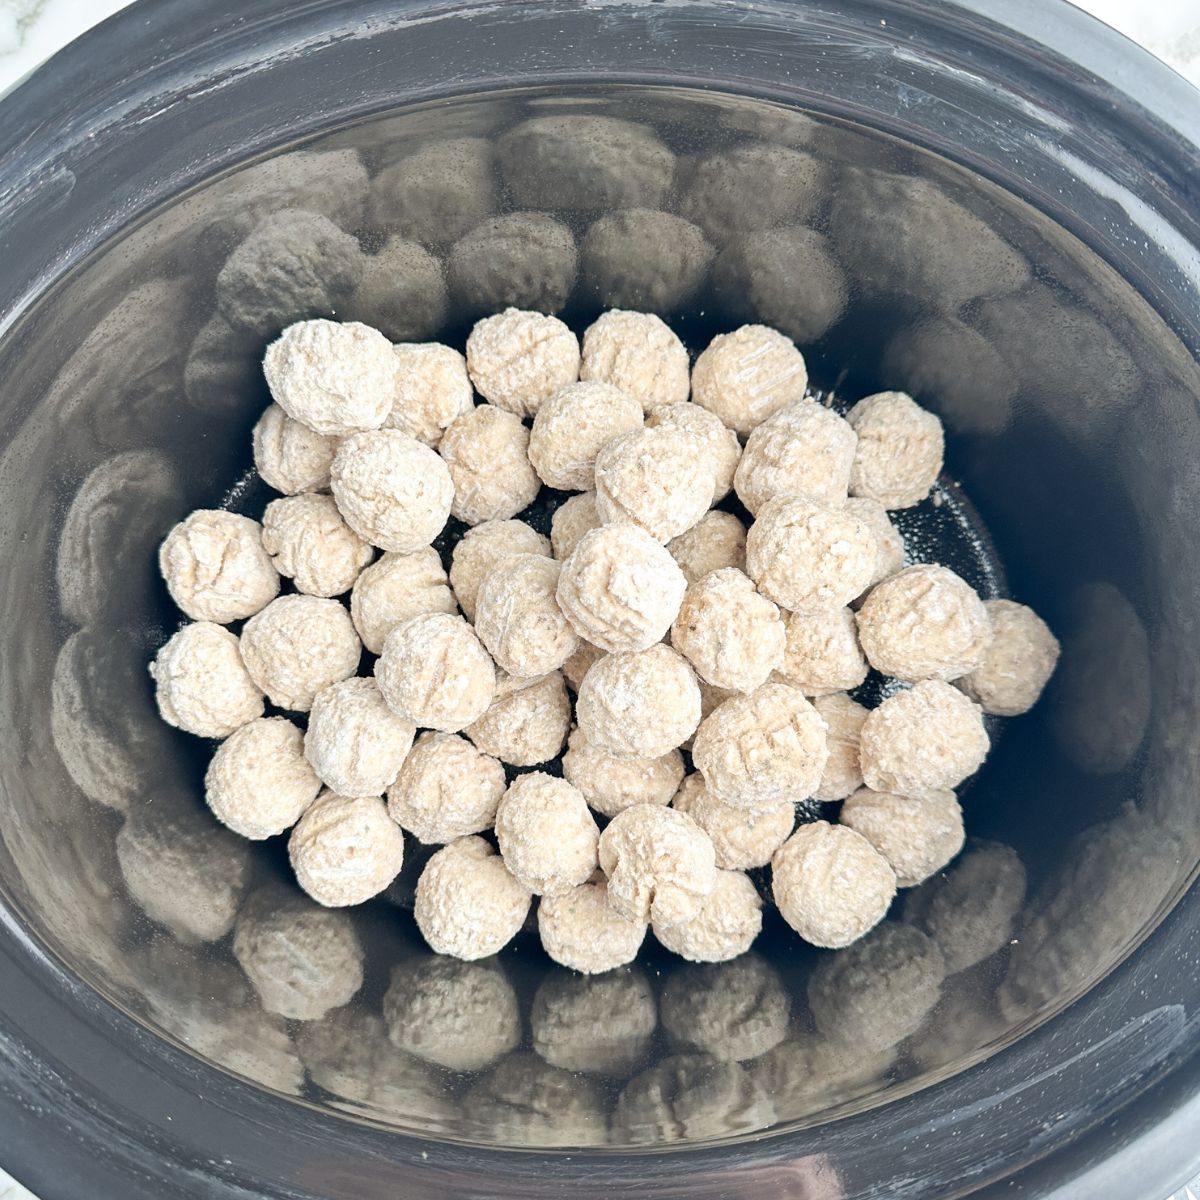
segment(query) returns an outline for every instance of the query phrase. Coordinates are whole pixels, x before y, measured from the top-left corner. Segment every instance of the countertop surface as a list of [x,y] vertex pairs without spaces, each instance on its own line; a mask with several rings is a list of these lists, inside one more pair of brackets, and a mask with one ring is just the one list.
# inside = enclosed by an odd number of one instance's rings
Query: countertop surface
[[[0,0],[0,93],[72,39],[125,6],[125,0]],[[1078,0],[1078,6],[1096,15],[1157,55],[1200,88],[1200,4],[1195,0]],[[30,1193],[0,1170],[0,1200],[37,1200]],[[1196,1179],[1169,1200],[1200,1200],[1200,1179]]]

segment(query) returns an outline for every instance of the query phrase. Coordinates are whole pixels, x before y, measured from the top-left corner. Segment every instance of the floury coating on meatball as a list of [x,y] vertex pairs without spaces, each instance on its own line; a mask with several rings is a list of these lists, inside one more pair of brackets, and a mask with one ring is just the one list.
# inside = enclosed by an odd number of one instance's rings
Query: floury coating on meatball
[[586,491],[594,486],[596,457],[603,446],[616,436],[643,427],[643,416],[641,404],[614,385],[596,381],[570,383],[558,390],[539,407],[529,436],[528,457],[545,486],[563,490]]
[[388,632],[409,618],[432,612],[455,614],[458,608],[439,556],[432,547],[424,547],[407,554],[386,553],[376,562],[365,568],[355,582],[351,593],[350,606],[353,623],[366,649],[373,654],[380,654]]
[[388,790],[389,814],[394,821],[427,845],[445,844],[468,835],[479,833],[493,826],[499,801],[505,790],[505,773],[500,761],[481,752],[463,736],[427,731],[419,737],[408,754],[395,781]]
[[597,847],[599,831],[581,793],[565,780],[538,771],[519,776],[507,790],[498,807],[495,826],[497,842],[506,866],[519,881],[536,895],[549,896],[561,895],[586,882],[598,867]]
[[252,437],[255,467],[266,483],[285,495],[324,491],[329,485],[331,464],[337,447],[337,438],[319,433],[289,416],[276,404],[272,404],[265,411],[254,429]]
[[846,418],[858,437],[850,483],[851,494],[873,498],[889,510],[911,507],[928,496],[942,468],[944,436],[941,423],[936,415],[923,409],[903,392],[883,392],[864,398],[852,407]]
[[478,593],[483,581],[497,564],[515,555],[535,554],[550,556],[550,541],[523,521],[511,520],[485,521],[467,530],[453,549],[449,580],[460,607],[469,620],[474,620]]
[[554,557],[560,561],[567,559],[586,533],[601,526],[602,522],[597,511],[595,491],[586,491],[565,500],[554,512],[551,521],[550,541]]
[[803,356],[791,341],[776,331],[760,325],[746,325],[728,334],[717,335],[697,359],[692,374],[693,401],[713,412],[730,428],[742,435],[747,435],[779,410],[804,398],[809,378]]
[[393,347],[397,364],[396,387],[391,408],[383,427],[399,429],[427,445],[437,449],[446,429],[458,418],[469,412],[474,405],[474,395],[464,355],[451,347],[436,343],[400,343]]
[[635,804],[664,805],[669,803],[684,776],[683,761],[678,749],[656,758],[617,757],[589,744],[578,728],[570,733],[567,752],[562,757],[563,776],[581,792],[592,809],[604,816],[611,817]]
[[746,528],[735,514],[714,510],[707,513],[694,527],[667,543],[667,549],[680,567],[689,585],[713,571],[730,567],[744,572],[746,565]]
[[678,337],[660,318],[652,314],[610,309],[585,330],[579,379],[603,381],[617,387],[638,401],[646,412],[660,405],[687,401],[690,388],[687,351]]
[[350,590],[362,570],[374,556],[374,549],[353,531],[343,519],[332,496],[304,494],[273,501],[267,506],[263,519],[263,546],[281,575],[291,578],[298,591],[310,595],[328,598],[340,595]]
[[509,519],[533,502],[540,488],[538,477],[529,460],[529,432],[517,415],[488,404],[474,408],[453,422],[441,439],[439,453],[448,467],[454,490],[450,513],[471,526],[485,521]]
[[576,649],[578,638],[556,598],[562,564],[540,554],[521,554],[504,559],[485,578],[476,597],[476,631],[498,665],[510,674],[520,677],[535,677],[559,669]]
[[988,713],[1005,716],[1015,716],[1029,711],[1037,701],[1056,666],[1060,651],[1059,643],[1043,620],[1029,607],[1005,600],[989,600],[984,603],[991,629],[991,637],[979,666],[956,681],[958,686]]
[[688,402],[664,404],[651,409],[646,417],[646,426],[650,428],[669,427],[691,434],[699,443],[701,452],[712,468],[715,484],[712,504],[719,504],[733,488],[735,475],[742,453],[741,444],[735,432],[725,426],[715,414],[697,404]]
[[504,674],[498,675],[495,696],[487,711],[464,731],[479,750],[513,766],[531,766],[549,762],[558,756],[567,737],[572,715],[571,703],[561,671],[554,671],[538,677],[525,678]]
[[742,871],[767,865],[775,852],[793,831],[795,824],[795,805],[790,799],[783,799],[758,809],[748,809],[719,801],[708,789],[702,775],[695,773],[686,778],[671,801],[672,807],[691,816],[713,842],[718,868],[728,871]]
[[483,319],[476,324],[467,340],[466,355],[468,370],[476,388],[493,405],[522,417],[535,414],[543,403],[561,388],[579,379],[580,352],[577,338],[561,320],[541,313],[509,308],[503,312]]

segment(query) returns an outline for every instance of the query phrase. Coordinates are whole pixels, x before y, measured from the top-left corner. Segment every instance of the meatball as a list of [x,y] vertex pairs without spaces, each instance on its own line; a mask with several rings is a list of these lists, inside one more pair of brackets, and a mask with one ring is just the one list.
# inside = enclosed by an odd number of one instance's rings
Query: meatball
[[439,452],[447,467],[453,486],[452,514],[470,526],[486,521],[509,519],[533,502],[541,485],[528,456],[530,435],[518,416],[488,403],[474,408],[454,421],[441,439]]
[[589,744],[578,728],[570,733],[567,752],[562,757],[563,776],[583,794],[590,807],[603,816],[610,817],[636,804],[665,805],[669,803],[684,775],[682,756],[677,749],[655,758],[617,757]]
[[759,809],[748,809],[724,803],[716,798],[706,786],[703,776],[696,772],[685,779],[671,801],[672,807],[689,815],[708,835],[714,846],[717,867],[723,871],[736,872],[767,865],[775,852],[791,834],[795,825],[795,807],[790,799],[781,800]]
[[330,469],[337,446],[337,438],[320,433],[287,415],[279,405],[272,403],[264,412],[252,433],[254,462],[258,473],[270,487],[288,496],[327,490],[330,482]]
[[458,604],[468,619],[474,620],[478,593],[484,580],[499,563],[515,555],[550,555],[550,541],[523,522],[515,520],[485,521],[468,529],[454,547],[449,577]]
[[598,865],[597,848],[599,832],[582,794],[565,780],[538,771],[519,776],[502,797],[497,811],[495,828],[498,845],[505,864],[517,880],[536,895],[549,896],[562,895],[589,880]]
[[808,372],[803,356],[790,340],[776,331],[761,325],[746,325],[728,334],[718,335],[697,358],[692,375],[693,400],[713,412],[730,428],[745,436],[776,412],[804,398],[808,380]]
[[642,427],[643,415],[640,403],[613,385],[595,381],[566,384],[539,406],[528,440],[528,457],[541,480],[548,487],[564,490],[587,490],[594,486],[596,457],[602,447],[616,436]]
[[948,791],[932,793],[919,799],[875,792],[863,787],[849,797],[843,805],[839,821],[863,835],[889,863],[896,875],[897,887],[913,887],[940,870],[958,854],[964,843],[963,814],[954,793]]
[[907,508],[919,503],[928,496],[941,471],[944,445],[942,425],[937,416],[920,407],[907,394],[900,392],[883,392],[863,398],[851,408],[846,418],[858,437],[849,488],[853,495],[874,499],[888,509]]
[[539,676],[560,667],[575,650],[578,638],[556,598],[562,564],[539,554],[520,554],[503,559],[485,578],[476,597],[476,632],[499,666],[510,674],[521,677]]
[[302,888],[312,899],[329,908],[361,904],[389,887],[403,865],[404,840],[400,827],[390,820],[384,802],[376,796],[348,797],[326,792],[309,807],[293,829],[288,842],[289,859]]
[[263,547],[282,576],[291,578],[298,591],[308,595],[329,598],[348,592],[374,555],[374,550],[345,523],[332,497],[325,495],[299,495],[286,497],[268,504],[263,517]]
[[658,317],[652,314],[613,309],[604,313],[587,328],[583,340],[580,379],[602,381],[617,387],[638,401],[646,412],[659,405],[686,402],[690,390],[688,354],[679,337]]
[[466,354],[468,370],[476,388],[493,405],[522,417],[536,414],[541,405],[560,389],[578,380],[580,365],[579,344],[570,329],[555,317],[511,307],[476,323],[467,341]]
[[1053,672],[1060,654],[1060,645],[1045,623],[1031,608],[1006,600],[989,600],[984,603],[991,630],[991,637],[979,666],[956,681],[958,686],[987,713],[1005,716],[1021,715],[1033,707]]
[[469,413],[474,405],[474,395],[464,356],[453,348],[436,343],[400,343],[393,347],[398,364],[395,393],[391,409],[384,423],[385,428],[395,428],[434,448],[438,447],[447,428],[460,417]]
[[386,553],[376,562],[365,568],[355,582],[351,593],[350,608],[353,623],[366,649],[375,656],[381,653],[387,634],[409,618],[433,612],[455,614],[458,608],[439,556],[432,547],[424,547],[406,554]]

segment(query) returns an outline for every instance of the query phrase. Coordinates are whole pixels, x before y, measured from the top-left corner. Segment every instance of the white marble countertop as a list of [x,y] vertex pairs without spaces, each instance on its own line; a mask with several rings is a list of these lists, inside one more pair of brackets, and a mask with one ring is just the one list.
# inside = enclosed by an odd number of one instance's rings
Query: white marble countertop
[[[126,0],[0,0],[0,93],[82,32],[126,6]],[[1076,0],[1077,4],[1148,48],[1200,88],[1200,4],[1195,0]],[[0,1170],[0,1200],[37,1200],[29,1192]],[[1199,1178],[1170,1200],[1200,1200]]]

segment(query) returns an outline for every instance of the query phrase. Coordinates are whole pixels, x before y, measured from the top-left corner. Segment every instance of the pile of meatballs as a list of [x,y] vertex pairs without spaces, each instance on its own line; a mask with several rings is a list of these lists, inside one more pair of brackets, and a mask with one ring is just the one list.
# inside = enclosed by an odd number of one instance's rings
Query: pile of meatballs
[[[990,748],[983,715],[1018,716],[1035,703],[1058,661],[1058,641],[1032,609],[1005,599],[986,600],[945,565],[907,562],[905,543],[887,513],[927,500],[943,467],[942,423],[901,391],[863,397],[843,415],[809,395],[806,361],[790,339],[757,324],[717,336],[695,358],[657,315],[611,309],[578,336],[557,317],[511,308],[476,323],[462,352],[441,343],[394,343],[364,323],[308,320],[290,326],[267,348],[263,367],[273,400],[252,433],[256,472],[277,493],[259,520],[221,509],[196,510],[160,546],[160,568],[173,600],[189,619],[159,650],[150,667],[163,720],[197,737],[220,739],[204,777],[208,807],[227,828],[256,841],[285,834],[298,884],[323,906],[357,905],[388,889],[403,867],[406,834],[433,847],[416,884],[414,919],[432,950],[472,961],[496,953],[522,929],[536,896],[539,939],[552,960],[584,973],[605,972],[635,959],[649,928],[665,948],[695,962],[720,962],[746,952],[762,929],[762,894],[747,872],[770,865],[769,893],[789,926],[814,946],[845,948],[881,921],[897,893],[943,869],[964,846],[963,814],[954,790],[980,768]],[[851,697],[873,669],[887,679],[873,710]],[[548,537],[517,517],[536,504],[555,506]]]

